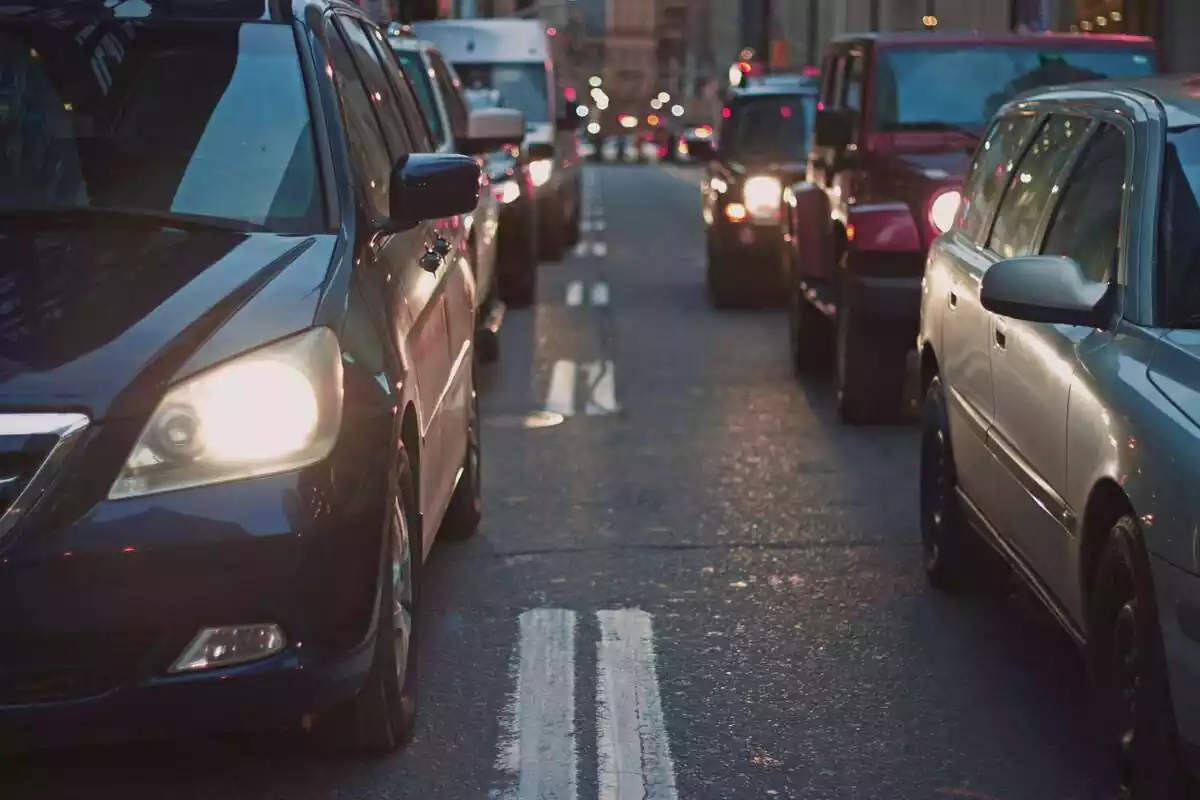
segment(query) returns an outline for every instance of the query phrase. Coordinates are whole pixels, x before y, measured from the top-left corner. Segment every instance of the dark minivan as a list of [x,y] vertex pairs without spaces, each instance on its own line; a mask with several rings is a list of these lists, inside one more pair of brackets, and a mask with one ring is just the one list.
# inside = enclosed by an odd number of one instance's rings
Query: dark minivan
[[[342,745],[387,751],[411,733],[416,697],[415,629],[422,563],[436,535],[468,536],[480,520],[479,441],[473,370],[474,294],[464,254],[447,246],[449,224],[477,205],[480,175],[473,158],[436,154],[412,92],[382,34],[355,5],[331,0],[103,3],[42,2],[0,22],[0,586],[0,747],[248,728],[307,727]],[[500,144],[476,141],[480,153]]]

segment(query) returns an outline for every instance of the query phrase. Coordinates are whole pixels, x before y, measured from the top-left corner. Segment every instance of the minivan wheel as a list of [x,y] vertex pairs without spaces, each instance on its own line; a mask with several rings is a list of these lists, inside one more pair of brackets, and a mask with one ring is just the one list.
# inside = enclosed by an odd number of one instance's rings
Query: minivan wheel
[[378,616],[373,662],[359,692],[319,717],[316,732],[323,742],[334,749],[389,753],[411,740],[415,726],[418,680],[418,648],[417,639],[420,565],[422,552],[416,517],[411,511],[413,494],[407,460],[403,457],[398,473],[399,488],[389,512],[387,549],[381,574]]
[[955,592],[992,589],[1002,583],[1009,573],[1007,564],[970,526],[964,516],[957,490],[958,486],[943,389],[936,375],[928,387],[922,409],[919,487],[921,540],[924,570],[929,584],[942,591]]
[[1113,525],[1101,555],[1089,605],[1088,661],[1107,746],[1113,750],[1120,771],[1119,780],[1123,796],[1132,800],[1163,800],[1188,796],[1186,772],[1183,768],[1150,569],[1137,524],[1132,516],[1123,516]]
[[477,532],[482,518],[481,455],[481,442],[477,393],[472,390],[467,436],[467,448],[461,468],[461,473],[445,515],[439,535],[454,540],[468,539]]

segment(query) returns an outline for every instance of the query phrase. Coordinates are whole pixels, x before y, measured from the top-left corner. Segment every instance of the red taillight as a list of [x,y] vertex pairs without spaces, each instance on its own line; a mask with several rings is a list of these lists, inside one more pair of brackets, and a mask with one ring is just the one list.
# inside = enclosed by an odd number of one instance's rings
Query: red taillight
[[723,119],[729,119],[731,115],[731,111],[729,107],[723,107],[721,113]]
[[780,111],[781,117],[786,118],[790,118],[792,115],[792,108],[785,106],[781,106]]
[[808,77],[817,77],[820,75],[820,71],[819,67],[810,65],[804,67],[802,71],[803,76]]

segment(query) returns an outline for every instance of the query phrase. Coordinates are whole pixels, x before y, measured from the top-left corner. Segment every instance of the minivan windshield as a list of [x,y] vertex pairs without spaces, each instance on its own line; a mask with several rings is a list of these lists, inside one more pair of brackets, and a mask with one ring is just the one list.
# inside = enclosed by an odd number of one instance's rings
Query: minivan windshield
[[731,102],[729,118],[725,122],[718,138],[721,156],[736,160],[804,160],[808,152],[810,123],[816,96],[791,94],[743,97]]
[[880,51],[875,77],[874,102],[875,129],[882,132],[929,129],[963,129],[980,133],[1000,106],[1020,93],[1043,86],[1081,81],[1148,76],[1157,73],[1154,52],[1140,47],[1086,47],[1047,49],[1024,44],[1020,45],[953,47],[948,46],[887,48]]
[[49,218],[76,219],[90,211],[110,219],[115,212],[152,219],[191,218],[243,229],[306,233],[326,228],[307,99],[293,32],[289,26],[263,23],[172,26],[122,20],[73,24],[7,22],[0,27],[0,217],[45,212]]
[[1161,312],[1168,326],[1200,327],[1200,126],[1168,133],[1166,138],[1158,240],[1159,295],[1162,300]]
[[459,76],[465,90],[494,89],[499,93],[505,107],[517,109],[523,113],[527,124],[548,123],[550,119],[547,73],[545,65],[541,62],[525,63],[455,63],[454,67]]

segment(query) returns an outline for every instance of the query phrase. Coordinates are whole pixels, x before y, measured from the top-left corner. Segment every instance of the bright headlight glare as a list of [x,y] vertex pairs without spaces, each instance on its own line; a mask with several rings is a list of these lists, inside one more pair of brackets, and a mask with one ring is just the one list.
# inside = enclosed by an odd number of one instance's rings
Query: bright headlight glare
[[945,190],[935,196],[929,208],[929,220],[933,227],[940,233],[945,233],[953,227],[961,201],[961,193],[955,189]]
[[531,179],[535,187],[539,187],[547,183],[551,176],[552,168],[552,161],[548,159],[542,159],[533,161],[529,164],[529,171]]
[[518,182],[509,180],[503,183],[497,193],[498,198],[502,203],[507,204],[512,203],[520,197],[520,186]]
[[328,328],[319,328],[240,357],[180,383],[169,390],[149,420],[108,495],[112,500],[249,478],[300,468],[326,458],[334,446],[342,418],[342,365],[340,348],[335,334]]
[[745,204],[751,215],[758,217],[774,215],[778,211],[782,194],[782,187],[780,181],[773,177],[757,176],[746,180],[743,191]]

